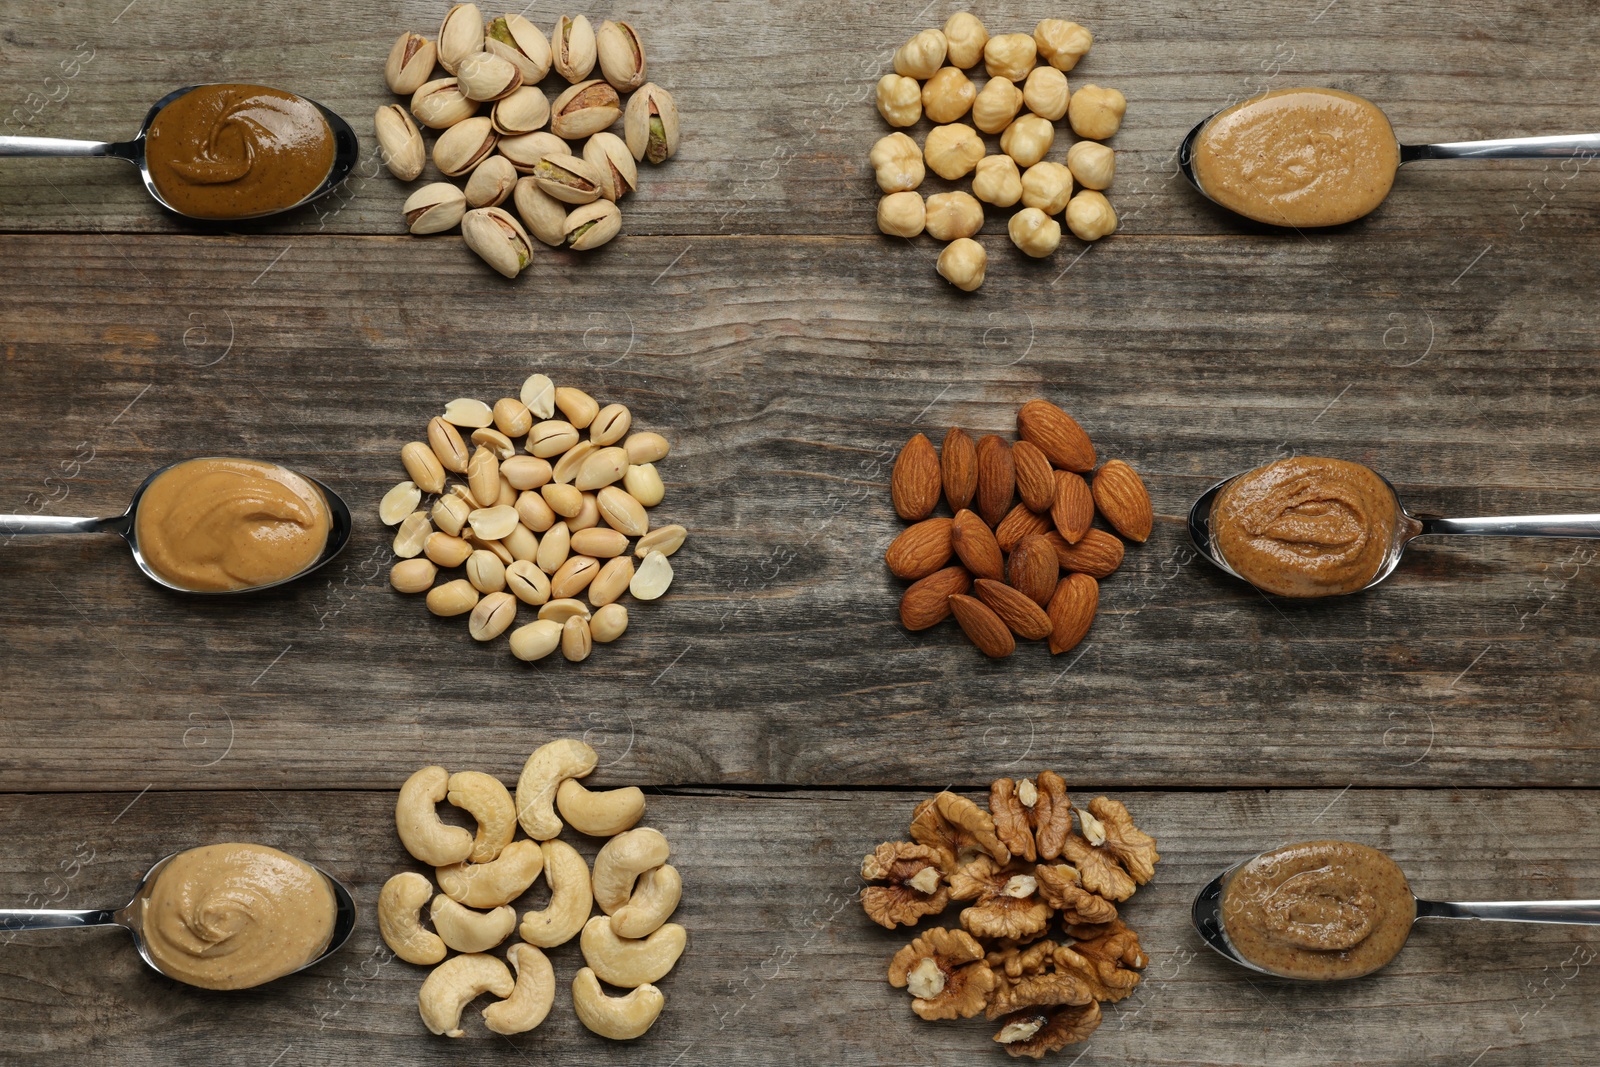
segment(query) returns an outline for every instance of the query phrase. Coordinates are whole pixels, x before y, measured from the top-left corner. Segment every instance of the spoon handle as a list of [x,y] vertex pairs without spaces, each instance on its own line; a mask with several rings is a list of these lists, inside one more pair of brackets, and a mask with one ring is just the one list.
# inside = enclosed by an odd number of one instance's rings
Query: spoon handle
[[0,514],[0,534],[17,535],[86,533],[122,533],[126,525],[127,515],[104,518],[72,517],[46,515]]
[[1532,901],[1502,902],[1440,902],[1417,899],[1417,918],[1444,918],[1543,923],[1600,925],[1600,900]]
[[1464,158],[1483,159],[1527,158],[1594,158],[1600,155],[1600,133],[1530,137],[1420,145],[1401,145],[1401,163],[1419,160]]
[[92,909],[82,910],[28,909],[0,909],[0,931],[15,931],[117,925],[113,910]]
[[98,156],[115,155],[118,147],[116,143],[70,139],[20,136],[0,136],[0,157],[13,156],[39,157]]
[[1442,518],[1421,519],[1423,535],[1532,536],[1574,538],[1600,538],[1600,513],[1508,517]]

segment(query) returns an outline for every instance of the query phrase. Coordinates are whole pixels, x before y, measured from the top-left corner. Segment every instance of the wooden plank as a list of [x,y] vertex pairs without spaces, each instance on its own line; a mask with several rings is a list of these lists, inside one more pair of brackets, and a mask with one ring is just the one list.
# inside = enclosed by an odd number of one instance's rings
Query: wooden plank
[[[1353,457],[1388,473],[1417,508],[1453,515],[1593,510],[1600,459],[1600,417],[1591,386],[1596,268],[1581,237],[1517,244],[1453,286],[1430,249],[1355,235],[1324,245],[1145,237],[1099,248],[1056,290],[1028,264],[1006,262],[976,302],[947,302],[920,249],[886,254],[873,240],[629,239],[573,271],[553,252],[516,286],[503,285],[453,242],[363,238],[250,240],[141,237],[136,254],[46,236],[0,238],[12,283],[0,316],[11,430],[0,444],[0,508],[61,514],[115,512],[147,471],[188,454],[273,455],[339,486],[362,519],[352,546],[326,574],[245,604],[172,597],[141,579],[113,541],[10,542],[0,548],[0,619],[10,641],[1,689],[10,741],[0,783],[12,789],[374,786],[422,751],[519,753],[529,724],[637,740],[631,760],[652,782],[827,784],[983,782],[1021,758],[1060,762],[1085,748],[1112,751],[1109,785],[1594,784],[1600,566],[1585,542],[1444,540],[1421,545],[1380,592],[1326,603],[1267,602],[1193,559],[1181,522],[1188,503],[1212,480],[1291,450]],[[631,405],[640,423],[674,438],[661,521],[682,520],[694,531],[670,596],[638,611],[628,637],[582,664],[519,665],[387,589],[388,537],[369,516],[400,470],[394,453],[449,396],[511,393],[533,367]],[[894,451],[914,429],[1011,432],[1016,406],[1041,393],[1066,403],[1102,446],[1143,470],[1156,500],[1157,532],[1104,587],[1101,618],[1079,656],[1051,660],[1037,644],[1002,665],[982,662],[950,626],[910,636],[896,624],[898,586],[878,560],[898,528],[885,489]]]
[[[1600,877],[1600,845],[1571,827],[1593,825],[1600,811],[1592,791],[1351,790],[1121,795],[1164,852],[1155,880],[1124,907],[1152,959],[1143,987],[1108,1013],[1078,1063],[1317,1065],[1343,1055],[1374,1065],[1579,1062],[1600,1037],[1591,937],[1576,927],[1426,923],[1391,967],[1360,982],[1316,986],[1251,976],[1211,953],[1187,925],[1188,898],[1212,874],[1241,856],[1291,839],[1349,836],[1385,849],[1409,872],[1417,893],[1447,899],[1545,898],[1591,894]],[[389,957],[370,918],[379,887],[402,863],[389,792],[149,792],[0,798],[0,828],[10,845],[0,857],[0,899],[88,907],[120,902],[152,859],[195,842],[244,838],[291,848],[351,882],[367,917],[344,952],[310,972],[239,994],[192,990],[145,970],[120,931],[79,931],[18,935],[0,945],[0,995],[11,1007],[7,1056],[42,1067],[95,1059],[124,1064],[258,1062],[282,1065],[433,1062],[444,1042],[425,1033],[414,1006],[423,971]],[[887,959],[910,935],[874,927],[856,904],[860,857],[880,839],[902,836],[917,793],[655,795],[647,819],[669,836],[687,889],[676,919],[690,930],[689,952],[663,983],[668,1010],[644,1041],[606,1045],[583,1030],[571,1011],[567,985],[581,958],[573,944],[553,951],[559,989],[555,1009],[541,1030],[506,1041],[486,1033],[472,1010],[468,1037],[448,1047],[461,1062],[838,1064],[1007,1062],[983,1022],[924,1024],[882,979]],[[475,764],[511,780],[515,764],[492,758]],[[1103,764],[1068,775],[1075,783],[1099,777]]]
[[[1123,154],[1113,195],[1132,233],[1224,233],[1255,229],[1209,207],[1175,176],[1171,157],[1187,128],[1220,107],[1266,88],[1327,83],[1369,95],[1387,108],[1403,140],[1420,142],[1591,130],[1594,124],[1585,78],[1600,13],[1579,4],[1470,8],[1419,2],[1263,6],[1238,0],[1203,5],[1134,0],[1127,3],[1086,3],[1071,13],[1097,33],[1097,45],[1073,79],[1118,86],[1130,99],[1128,125],[1114,143]],[[675,4],[670,15],[634,3],[612,12],[633,18],[646,36],[654,77],[674,92],[685,118],[684,149],[671,166],[646,171],[643,193],[626,204],[628,232],[636,234],[871,234],[876,193],[865,156],[873,140],[888,131],[872,105],[872,88],[901,40],[946,14],[943,8],[889,12],[778,0],[767,4]],[[372,156],[371,114],[392,99],[381,81],[382,58],[402,28],[435,33],[440,5],[274,3],[269,9],[137,4],[110,20],[100,4],[71,0],[38,8],[0,44],[6,60],[4,133],[113,139],[132,136],[150,104],[172,88],[200,81],[254,78],[315,97],[351,119],[370,152],[339,199],[286,221],[246,229],[277,232],[399,234],[402,190]],[[1592,229],[1597,218],[1593,165],[1525,163],[1408,166],[1392,202],[1356,232],[1446,234],[1483,245],[1567,228]],[[8,160],[0,170],[0,229],[80,232],[173,232],[187,229],[156,210],[123,164],[105,160]],[[1038,11],[1010,0],[980,12],[995,31],[1031,29]],[[536,4],[528,13],[548,31],[560,9]],[[1003,239],[1003,218],[985,228]],[[554,74],[544,87],[553,95],[562,85]]]

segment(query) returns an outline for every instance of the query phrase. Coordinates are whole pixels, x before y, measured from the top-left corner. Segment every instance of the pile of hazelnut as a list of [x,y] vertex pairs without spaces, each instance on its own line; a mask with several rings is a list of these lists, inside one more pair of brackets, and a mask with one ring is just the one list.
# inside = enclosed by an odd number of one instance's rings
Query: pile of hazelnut
[[[1011,241],[1026,254],[1039,259],[1055,253],[1063,234],[1059,214],[1075,237],[1089,243],[1116,231],[1117,215],[1102,191],[1114,180],[1114,151],[1101,142],[1117,133],[1127,106],[1123,93],[1088,83],[1071,92],[1066,75],[1092,47],[1092,33],[1076,23],[1057,19],[1040,20],[1032,34],[1010,33],[991,37],[979,19],[964,11],[950,17],[943,29],[923,29],[894,53],[894,72],[881,78],[876,89],[877,109],[892,127],[913,127],[925,115],[933,125],[921,147],[905,133],[893,133],[878,140],[869,155],[882,193],[876,219],[884,234],[912,238],[924,232],[949,243],[938,258],[938,273],[960,289],[973,292],[984,282],[988,254],[974,238],[984,224],[984,203],[1002,209],[1023,205],[1007,223]],[[950,182],[972,176],[972,193],[951,190],[924,198],[918,191],[928,168]],[[1065,118],[1076,138],[1062,163],[1045,160],[1054,145],[1057,121]],[[982,59],[988,78],[980,90],[966,73]],[[979,133],[999,136],[999,153],[991,153]]]
[[1152,878],[1158,856],[1155,839],[1137,828],[1123,803],[1100,796],[1081,809],[1072,806],[1063,778],[1048,769],[1033,779],[998,779],[991,784],[987,812],[968,799],[946,790],[916,807],[909,828],[911,841],[881,843],[863,862],[861,900],[868,917],[889,930],[942,914],[954,900],[964,902],[958,926],[927,929],[893,956],[887,972],[891,986],[909,991],[913,1013],[926,1020],[966,1019],[980,1014],[1001,1024],[994,1038],[1011,1056],[1040,1057],[1086,1039],[1101,1024],[1101,1003],[1121,1001],[1134,991],[1148,962],[1137,935],[1119,916],[1118,906]]

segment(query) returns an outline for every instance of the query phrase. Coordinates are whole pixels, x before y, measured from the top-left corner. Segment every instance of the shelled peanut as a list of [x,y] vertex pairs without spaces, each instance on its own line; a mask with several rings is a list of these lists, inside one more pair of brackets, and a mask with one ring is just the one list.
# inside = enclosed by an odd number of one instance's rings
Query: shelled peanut
[[538,372],[525,381],[518,397],[501,397],[493,406],[469,397],[453,400],[427,425],[426,438],[405,444],[399,452],[409,478],[390,489],[378,508],[383,523],[399,526],[392,546],[400,561],[391,568],[390,584],[401,593],[426,593],[427,608],[438,617],[467,616],[472,639],[488,642],[509,631],[522,606],[537,608],[537,620],[509,632],[511,652],[528,662],[559,651],[572,662],[587,659],[595,643],[608,643],[622,636],[630,621],[623,594],[642,602],[660,598],[674,579],[669,558],[683,545],[687,533],[681,525],[652,526],[647,510],[661,504],[666,490],[655,464],[669,454],[669,442],[657,432],[632,432],[632,413],[622,404],[602,405],[582,389],[557,386]]
[[[899,616],[908,630],[926,630],[952,615],[969,639],[987,656],[1002,659],[1015,651],[1015,638],[1047,639],[1052,655],[1075,648],[1088,633],[1098,608],[1099,584],[1123,562],[1124,544],[1118,536],[1092,526],[1096,513],[1125,539],[1142,544],[1153,530],[1153,508],[1144,484],[1132,467],[1118,459],[1098,465],[1094,445],[1079,424],[1057,405],[1035,398],[1018,409],[1019,440],[1012,444],[993,434],[976,440],[956,427],[945,435],[941,455],[926,436],[918,433],[901,449],[890,479],[895,513],[912,524],[891,542],[884,559],[894,576],[914,582],[903,594]],[[954,517],[932,517],[943,497]]]

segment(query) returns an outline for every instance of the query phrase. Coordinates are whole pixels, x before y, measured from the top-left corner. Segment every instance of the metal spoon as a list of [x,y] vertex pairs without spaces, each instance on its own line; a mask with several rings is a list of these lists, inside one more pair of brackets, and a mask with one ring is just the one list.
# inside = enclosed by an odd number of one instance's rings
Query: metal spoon
[[[1471,919],[1512,922],[1600,925],[1600,900],[1572,900],[1489,902],[1440,902],[1416,898],[1416,921],[1424,919]],[[1257,857],[1250,857],[1231,866],[1205,885],[1195,896],[1191,910],[1191,919],[1195,928],[1206,943],[1224,957],[1250,970],[1279,977],[1296,977],[1267,969],[1244,958],[1229,940],[1222,921],[1221,904],[1224,885],[1236,870]]]
[[114,533],[126,540],[140,569],[155,582],[171,590],[196,595],[229,595],[263,590],[295,580],[317,570],[337,555],[350,540],[352,525],[351,514],[345,501],[327,485],[299,472],[294,472],[320,490],[329,509],[330,522],[327,540],[322,552],[310,565],[290,577],[255,586],[230,590],[195,590],[178,585],[159,574],[151,567],[139,547],[135,517],[140,500],[153,481],[168,470],[190,460],[181,460],[153,472],[139,487],[125,513],[119,516],[97,518],[12,514],[0,514],[0,534],[23,535],[53,534]]
[[[183,853],[175,852],[157,861],[143,877],[128,904],[116,909],[63,910],[59,909],[0,909],[0,931],[20,931],[103,926],[120,926],[128,930],[142,959],[154,970],[163,973],[150,954],[143,934],[140,905],[146,889],[172,859]],[[339,950],[349,938],[355,927],[356,908],[352,892],[340,881],[321,869],[312,865],[327,882],[335,900],[335,919],[327,947],[315,958],[290,973],[295,973],[313,966]]]
[[[1357,592],[1368,590],[1383,581],[1396,569],[1407,545],[1417,537],[1435,535],[1600,538],[1600,513],[1523,516],[1518,517],[1420,518],[1407,512],[1395,492],[1395,504],[1399,518],[1394,541],[1373,578]],[[1251,472],[1245,471],[1214,484],[1203,493],[1190,509],[1188,523],[1191,540],[1201,555],[1218,568],[1243,581],[1249,582],[1227,563],[1215,542],[1210,521],[1212,507],[1218,493],[1233,480]],[[1393,493],[1393,484],[1382,478]]]
[[[1593,158],[1600,153],[1600,133],[1530,137],[1418,145],[1399,145],[1400,165],[1420,160],[1457,159]],[[1203,196],[1217,203],[1204,189],[1194,173],[1192,164],[1195,143],[1204,129],[1224,108],[1200,121],[1187,134],[1179,146],[1178,165],[1184,177]]]
[[127,142],[106,142],[42,137],[0,136],[0,156],[47,157],[111,156],[125,160],[138,167],[147,193],[162,206],[177,214],[207,222],[231,221],[265,217],[296,209],[327,194],[349,175],[359,158],[359,142],[353,130],[344,119],[319,103],[309,100],[324,116],[334,137],[335,152],[329,173],[321,185],[297,203],[284,208],[221,220],[190,215],[175,208],[163,198],[153,182],[145,157],[147,131],[159,112],[173,101],[204,85],[198,84],[178,89],[161,98],[150,110],[137,134]]

